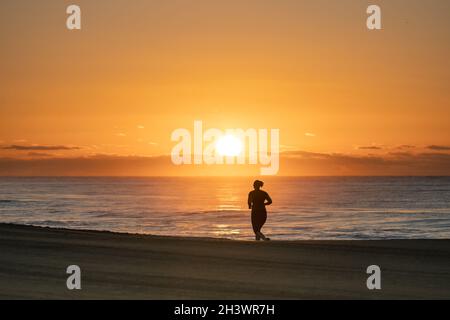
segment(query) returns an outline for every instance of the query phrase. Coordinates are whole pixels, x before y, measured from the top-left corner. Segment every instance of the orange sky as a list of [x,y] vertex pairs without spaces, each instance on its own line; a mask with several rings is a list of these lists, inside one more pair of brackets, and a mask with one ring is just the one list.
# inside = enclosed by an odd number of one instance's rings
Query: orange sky
[[[280,174],[311,175],[450,174],[450,124],[449,120],[450,96],[450,2],[446,0],[422,1],[332,1],[268,0],[124,1],[76,1],[82,9],[82,31],[70,31],[65,28],[65,8],[74,1],[26,1],[2,0],[0,6],[0,175],[37,175],[41,174],[108,175],[218,174],[222,172],[219,167],[193,171],[189,168],[174,169],[167,157],[173,145],[169,136],[174,129],[184,127],[191,129],[194,120],[202,120],[208,128],[279,128],[283,153]],[[383,31],[368,31],[365,25],[367,5],[375,3],[382,7]],[[232,168],[235,174],[253,174],[252,168]]]

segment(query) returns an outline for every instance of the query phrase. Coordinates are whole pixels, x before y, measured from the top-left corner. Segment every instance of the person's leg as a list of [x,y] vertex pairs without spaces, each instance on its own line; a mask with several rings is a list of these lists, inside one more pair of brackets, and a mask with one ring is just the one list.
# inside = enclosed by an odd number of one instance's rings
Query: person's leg
[[255,240],[258,241],[262,238],[260,236],[259,233],[259,228],[260,230],[258,223],[256,214],[252,212],[251,218],[252,226],[253,230],[255,234]]
[[268,241],[271,239],[267,237],[262,233],[260,231],[260,235],[261,237],[264,241]]
[[263,226],[265,223],[267,219],[267,214],[263,214],[265,215],[262,215],[260,222],[259,234],[260,238],[264,240],[265,241],[267,241],[271,239],[267,237],[260,231]]
[[267,238],[261,231],[261,229],[265,223],[267,219],[267,214],[264,212],[260,213],[252,212],[252,224],[253,230],[255,234],[255,240],[262,240],[260,239],[267,241],[271,238]]

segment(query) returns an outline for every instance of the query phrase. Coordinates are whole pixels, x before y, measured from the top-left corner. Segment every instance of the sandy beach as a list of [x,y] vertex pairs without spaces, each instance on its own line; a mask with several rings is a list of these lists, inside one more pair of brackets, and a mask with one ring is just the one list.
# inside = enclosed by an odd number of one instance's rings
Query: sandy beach
[[[136,235],[89,231],[80,231],[0,224],[0,298],[7,299],[165,299],[378,299],[382,298],[405,299],[450,298],[450,240],[336,241],[283,241],[257,242]],[[73,264],[79,265],[82,271],[82,290],[69,291],[66,287],[66,267]],[[366,286],[366,267],[373,264],[380,265],[382,274],[382,289],[369,291]]]

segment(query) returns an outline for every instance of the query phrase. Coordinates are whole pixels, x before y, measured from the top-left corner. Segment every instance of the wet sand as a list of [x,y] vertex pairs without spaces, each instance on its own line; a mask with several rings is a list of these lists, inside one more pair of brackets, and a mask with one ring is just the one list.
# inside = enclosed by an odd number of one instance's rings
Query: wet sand
[[[450,240],[329,241],[284,241],[256,242],[208,239],[149,236],[90,231],[80,231],[0,224],[0,298],[7,299],[228,299],[450,299]],[[70,291],[66,287],[66,268],[70,265],[80,265],[82,289]],[[366,268],[373,264],[381,266],[381,290],[368,290],[366,286]]]

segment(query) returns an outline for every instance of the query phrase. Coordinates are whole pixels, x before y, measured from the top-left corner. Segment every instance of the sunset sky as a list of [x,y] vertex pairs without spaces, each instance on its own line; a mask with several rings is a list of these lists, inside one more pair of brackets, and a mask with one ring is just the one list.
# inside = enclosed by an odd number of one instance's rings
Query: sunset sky
[[[450,175],[450,0],[419,1],[413,0],[366,1],[348,0],[244,0],[146,1],[142,0],[80,1],[47,1],[1,0],[0,7],[0,175],[163,175],[222,174],[231,170],[236,174],[255,174],[255,169],[247,166],[228,168],[207,168],[175,167],[168,156],[174,144],[170,139],[171,132],[178,128],[192,129],[194,120],[202,120],[207,128],[280,128],[281,150],[280,175]],[[77,3],[82,9],[82,31],[66,30],[66,6]],[[382,10],[382,30],[370,31],[366,28],[366,9],[369,4],[378,4]]]

